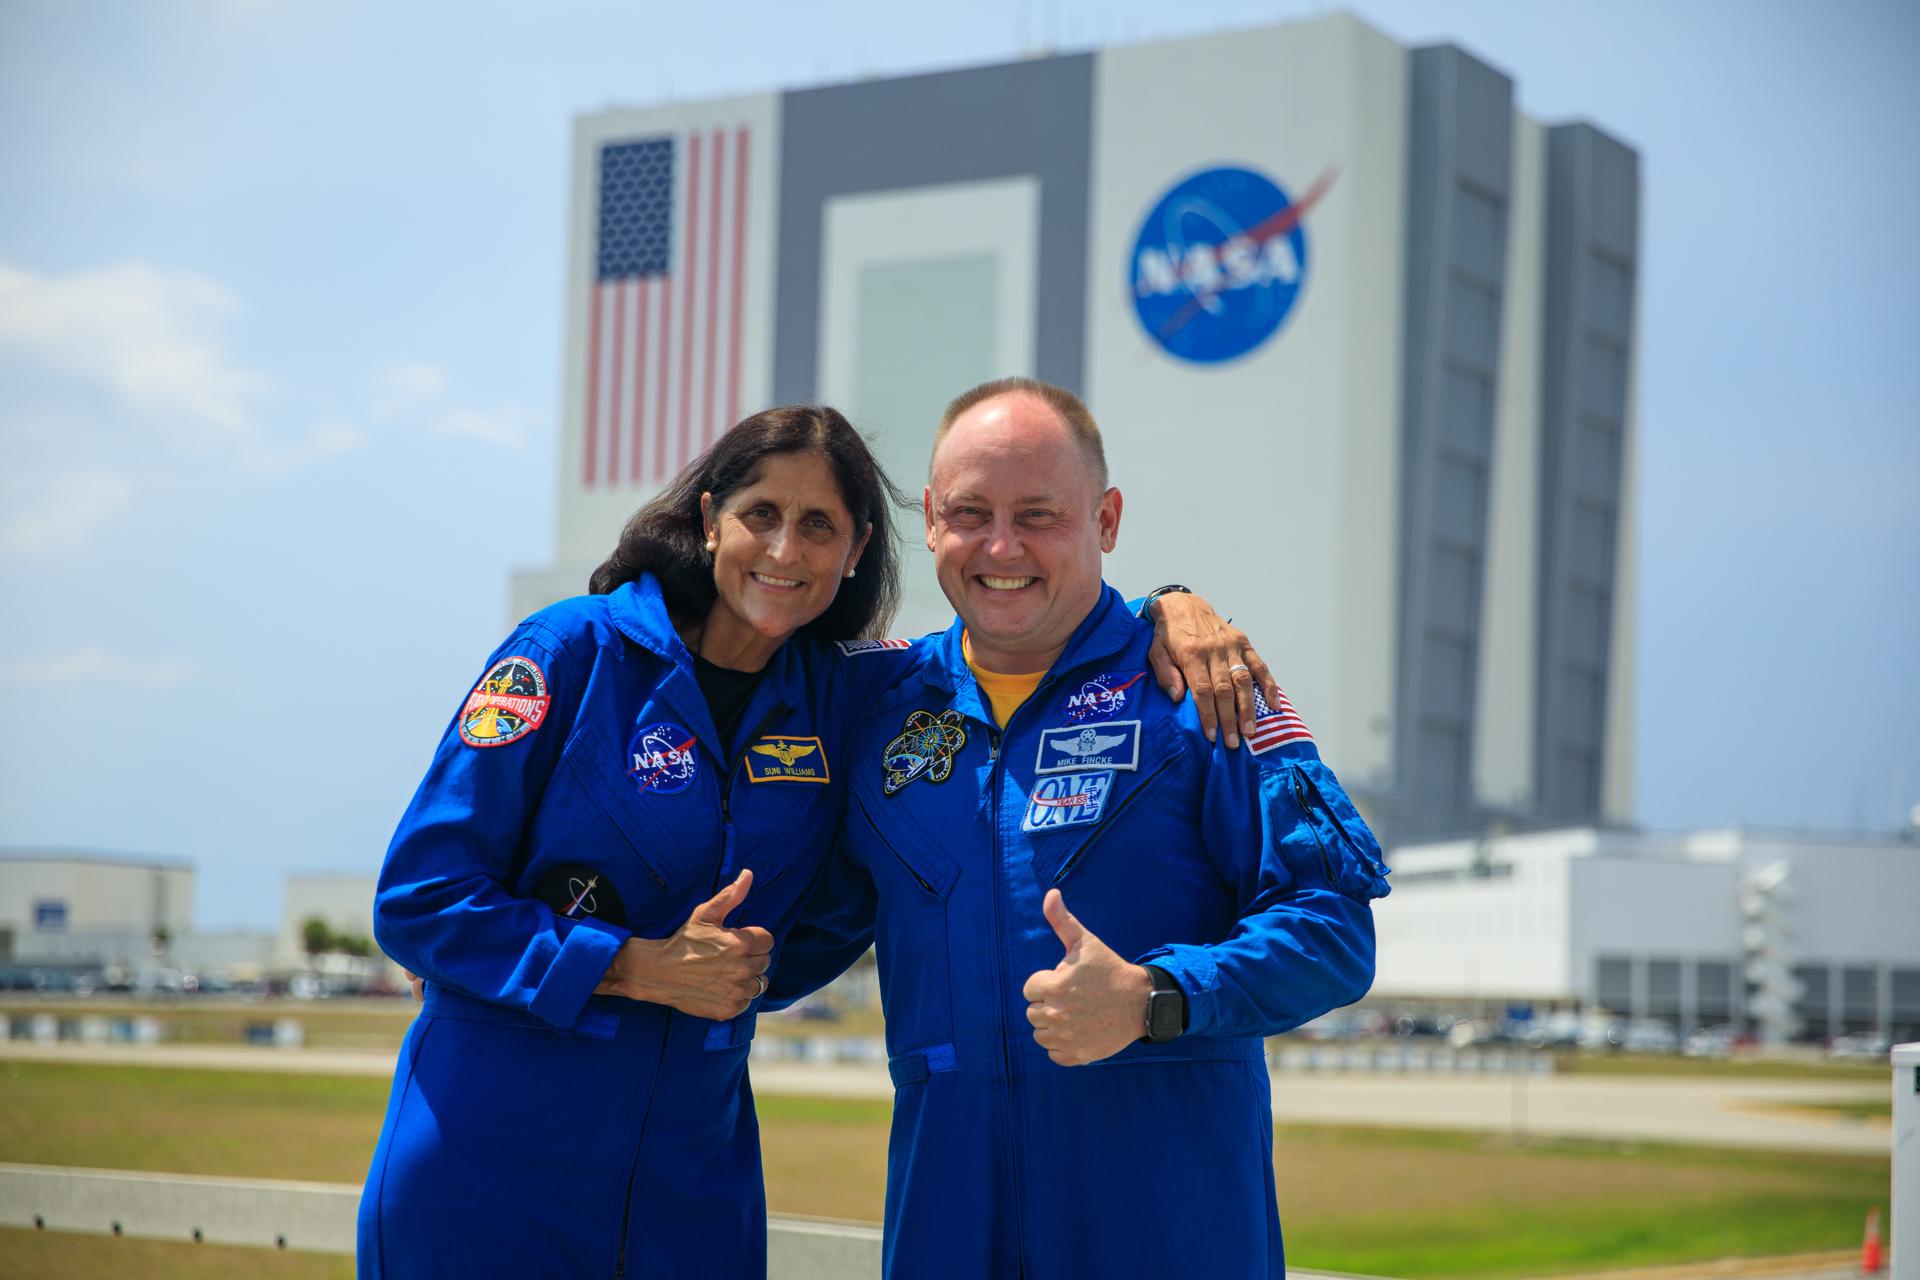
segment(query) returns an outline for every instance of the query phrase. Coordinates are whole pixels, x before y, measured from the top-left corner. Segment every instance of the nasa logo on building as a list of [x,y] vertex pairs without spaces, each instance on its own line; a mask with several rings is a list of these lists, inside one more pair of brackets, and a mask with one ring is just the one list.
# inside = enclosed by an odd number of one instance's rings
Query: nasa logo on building
[[1331,180],[1324,177],[1296,202],[1270,178],[1246,168],[1226,167],[1196,172],[1169,189],[1146,216],[1133,247],[1130,284],[1137,317],[1150,338],[1169,354],[1198,364],[1233,360],[1259,347],[1282,326],[1296,302],[1308,269],[1308,247],[1302,218]]

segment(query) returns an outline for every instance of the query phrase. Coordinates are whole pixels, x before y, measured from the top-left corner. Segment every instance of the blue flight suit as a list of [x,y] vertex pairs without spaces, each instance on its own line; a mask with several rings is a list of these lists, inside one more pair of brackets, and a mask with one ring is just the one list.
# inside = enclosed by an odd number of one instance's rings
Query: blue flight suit
[[653,578],[563,602],[526,619],[499,648],[447,731],[389,849],[375,900],[375,937],[388,956],[429,980],[424,1006],[405,1039],[360,1210],[358,1259],[362,1276],[758,1276],[765,1272],[765,1203],[747,1064],[755,1011],[721,1024],[652,1004],[592,994],[624,938],[667,936],[744,866],[756,872],[748,897],[726,923],[763,926],[779,937],[794,920],[841,816],[844,725],[912,654],[883,645],[849,662],[824,643],[793,640],[771,659],[730,743],[723,744]]
[[[1175,705],[1146,672],[1151,631],[1109,587],[1035,692],[1000,731],[963,658],[958,621],[853,730],[844,773],[851,793],[840,841],[801,920],[775,954],[770,1002],[797,998],[876,946],[895,1099],[889,1153],[884,1252],[891,1277],[1280,1277],[1285,1272],[1273,1177],[1271,1104],[1263,1040],[1364,995],[1374,975],[1371,899],[1388,891],[1379,846],[1313,745],[1280,714],[1265,719],[1258,752],[1207,743],[1190,699]],[[1048,888],[1059,887],[1077,919],[1122,957],[1163,967],[1183,986],[1191,1010],[1187,1033],[1165,1044],[1137,1043],[1093,1066],[1057,1067],[1034,1041],[1022,989],[1029,975],[1059,964],[1064,950],[1041,912]]]

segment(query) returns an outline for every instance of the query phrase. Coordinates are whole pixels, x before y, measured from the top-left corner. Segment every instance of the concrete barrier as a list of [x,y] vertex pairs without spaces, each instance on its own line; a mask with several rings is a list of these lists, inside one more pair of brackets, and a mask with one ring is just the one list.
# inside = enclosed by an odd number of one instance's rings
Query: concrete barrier
[[[0,1163],[0,1226],[348,1254],[355,1250],[359,1185],[176,1175]],[[836,1280],[880,1275],[880,1228],[867,1225],[774,1217],[769,1220],[769,1280]]]
[[142,1173],[0,1163],[0,1225],[330,1252],[353,1253],[359,1188],[353,1185]]
[[[357,1206],[361,1189],[358,1185],[145,1173],[0,1163],[0,1226],[345,1254],[355,1252]],[[769,1216],[769,1280],[877,1280],[881,1270],[881,1229],[872,1225]],[[1368,1278],[1288,1269],[1294,1280],[1375,1280]]]

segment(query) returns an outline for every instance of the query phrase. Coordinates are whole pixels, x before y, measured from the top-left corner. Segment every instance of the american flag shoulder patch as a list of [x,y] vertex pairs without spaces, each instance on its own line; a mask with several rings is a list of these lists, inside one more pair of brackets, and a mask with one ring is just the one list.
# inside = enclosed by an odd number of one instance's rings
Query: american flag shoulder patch
[[851,657],[876,652],[908,649],[912,645],[910,640],[899,638],[865,639],[834,642],[843,655]]
[[1313,737],[1288,699],[1282,692],[1277,705],[1270,705],[1256,688],[1254,695],[1256,717],[1253,733],[1245,739],[1253,754],[1259,754],[1283,745],[1296,742],[1313,742]]

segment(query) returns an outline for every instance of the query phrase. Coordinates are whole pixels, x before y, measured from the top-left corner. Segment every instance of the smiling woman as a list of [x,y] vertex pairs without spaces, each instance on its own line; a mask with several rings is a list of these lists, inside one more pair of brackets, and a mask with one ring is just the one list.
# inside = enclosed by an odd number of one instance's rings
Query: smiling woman
[[[745,1058],[774,943],[791,925],[837,822],[843,720],[866,703],[831,640],[851,641],[889,620],[898,589],[889,508],[901,501],[852,426],[833,409],[785,406],[743,420],[631,519],[585,595],[529,617],[493,656],[456,717],[389,850],[376,901],[375,931],[386,952],[426,979],[423,1014],[409,1034],[362,1204],[359,1258],[362,1274],[609,1274],[631,1264],[645,1271],[764,1272],[764,1202]],[[585,1102],[598,1118],[557,1143],[551,1108]],[[876,679],[906,651],[886,647],[859,675]]]
[[[886,477],[857,433],[840,412],[828,407],[790,406],[768,410],[742,421],[628,521],[612,554],[592,573],[588,590],[602,595],[649,572],[658,578],[676,623],[702,624],[721,597],[722,558],[708,542],[728,542],[727,561],[735,559],[733,535],[766,541],[772,526],[792,520],[801,545],[817,548],[816,538],[845,539],[852,552],[845,569],[864,559],[864,574],[835,573],[824,595],[828,603],[811,614],[790,613],[797,634],[850,640],[891,619],[899,595],[897,553],[891,534],[891,510],[909,502]],[[769,571],[777,566],[769,561],[748,567]],[[745,593],[732,597],[746,609]],[[784,553],[786,538],[774,539]]]

